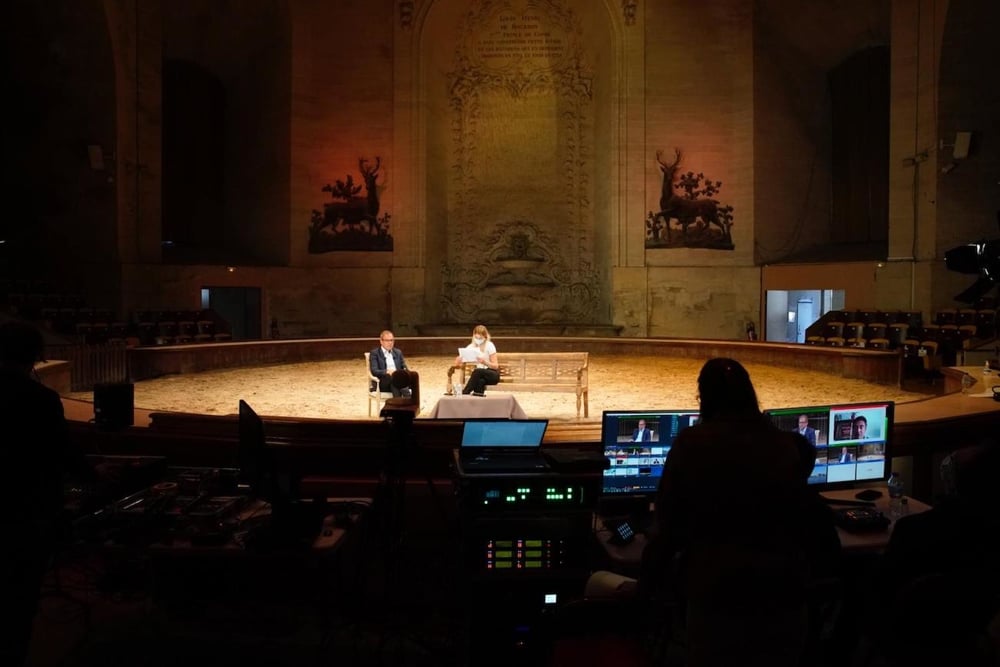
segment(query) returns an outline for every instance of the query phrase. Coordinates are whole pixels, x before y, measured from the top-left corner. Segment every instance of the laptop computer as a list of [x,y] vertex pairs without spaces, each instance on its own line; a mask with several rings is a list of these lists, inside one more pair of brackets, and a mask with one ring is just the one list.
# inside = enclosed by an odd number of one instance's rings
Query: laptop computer
[[541,453],[541,444],[548,423],[546,419],[471,419],[465,421],[459,451],[459,459],[463,472],[468,474],[545,472],[549,470],[548,463]]

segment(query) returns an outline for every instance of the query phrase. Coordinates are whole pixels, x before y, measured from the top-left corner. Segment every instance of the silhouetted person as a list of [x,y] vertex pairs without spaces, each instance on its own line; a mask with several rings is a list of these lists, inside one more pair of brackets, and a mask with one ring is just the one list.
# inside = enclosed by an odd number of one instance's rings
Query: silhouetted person
[[807,588],[813,577],[826,576],[837,563],[840,546],[830,510],[806,484],[815,462],[816,450],[800,433],[778,430],[761,412],[747,371],[733,359],[709,359],[699,374],[700,422],[679,432],[666,459],[655,505],[655,528],[649,534],[638,582],[605,571],[593,574],[585,592],[591,597],[634,595],[672,605],[684,619],[688,667],[711,665],[798,665],[808,636]]
[[[656,502],[656,523],[660,534],[652,540],[645,555],[639,586],[668,584],[685,613],[689,665],[798,665],[807,635],[806,589],[811,579],[835,561],[839,546],[831,515],[818,504],[806,481],[814,463],[816,450],[801,434],[780,430],[761,414],[748,372],[734,359],[716,358],[705,363],[699,376],[700,422],[680,432],[666,460]],[[673,571],[676,577],[672,584],[662,578]]]
[[56,541],[59,519],[64,503],[63,489],[64,473],[69,470],[86,471],[83,456],[75,454],[69,444],[61,399],[56,392],[44,386],[33,377],[34,364],[42,358],[44,343],[42,335],[36,328],[19,321],[0,323],[0,452],[3,458],[5,478],[0,487],[4,517],[4,546],[0,551],[0,597],[4,620],[0,625],[0,665],[20,665],[24,663],[30,642],[32,626],[43,576],[49,564]]
[[1000,447],[996,441],[987,441],[979,445],[956,450],[942,463],[941,471],[946,493],[931,510],[899,519],[894,527],[879,575],[879,595],[872,600],[872,615],[883,626],[874,639],[885,638],[885,652],[910,665],[951,664],[974,664],[988,624],[1000,610],[1000,499],[995,490],[1000,474]]

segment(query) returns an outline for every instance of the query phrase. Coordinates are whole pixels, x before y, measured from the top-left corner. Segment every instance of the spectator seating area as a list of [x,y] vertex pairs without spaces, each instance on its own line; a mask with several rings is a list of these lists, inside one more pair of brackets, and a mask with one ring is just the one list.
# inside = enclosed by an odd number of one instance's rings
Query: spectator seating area
[[100,344],[117,343],[129,346],[166,345],[232,340],[229,324],[211,310],[179,310],[137,311],[133,319],[121,319],[111,309],[90,307],[81,295],[57,291],[48,281],[21,279],[0,279],[0,312],[28,320],[72,343]]
[[859,347],[874,349],[899,350],[904,357],[903,376],[933,378],[939,375],[940,367],[963,365],[965,351],[997,338],[997,312],[994,304],[983,304],[977,308],[943,309],[935,312],[932,323],[924,323],[920,312],[906,311],[885,312],[874,310],[844,311],[830,311],[807,330],[806,343],[818,345]]
[[922,314],[918,311],[896,311],[888,312],[873,310],[863,310],[857,311],[840,310],[828,312],[806,330],[806,344],[857,347],[892,350],[901,349],[909,331],[919,329],[922,325]]
[[227,323],[211,310],[197,310],[165,311],[141,311],[136,313],[135,330],[140,345],[167,345],[224,341],[233,340]]

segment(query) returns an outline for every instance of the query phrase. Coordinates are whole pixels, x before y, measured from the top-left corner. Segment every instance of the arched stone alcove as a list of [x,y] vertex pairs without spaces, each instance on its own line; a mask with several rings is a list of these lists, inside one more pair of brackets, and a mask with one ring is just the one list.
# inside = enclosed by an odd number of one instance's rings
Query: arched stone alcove
[[613,268],[629,262],[623,255],[625,185],[630,157],[625,139],[628,105],[641,105],[642,100],[626,99],[627,71],[642,71],[627,62],[627,44],[625,19],[621,5],[575,0],[473,0],[467,3],[422,2],[397,26],[395,94],[397,113],[395,147],[400,173],[397,209],[412,211],[411,235],[400,239],[395,265],[423,267],[422,331],[440,330],[441,325],[486,321],[526,327],[543,326],[612,332]]

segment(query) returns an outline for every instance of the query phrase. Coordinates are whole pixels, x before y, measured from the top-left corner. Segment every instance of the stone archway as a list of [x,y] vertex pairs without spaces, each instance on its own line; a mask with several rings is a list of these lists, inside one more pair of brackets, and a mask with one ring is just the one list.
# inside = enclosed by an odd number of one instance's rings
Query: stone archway
[[412,59],[408,67],[397,62],[398,96],[421,101],[398,127],[416,128],[409,140],[397,131],[396,146],[401,167],[406,159],[412,168],[406,177],[420,238],[410,238],[410,251],[397,246],[396,264],[410,260],[424,267],[422,321],[440,324],[499,320],[512,324],[547,323],[612,329],[612,268],[621,262],[620,238],[624,232],[624,173],[610,166],[621,164],[626,149],[620,119],[624,112],[621,71],[626,52],[622,8],[614,3],[571,0],[478,0],[462,8],[431,2],[419,6],[397,43],[397,58]]

